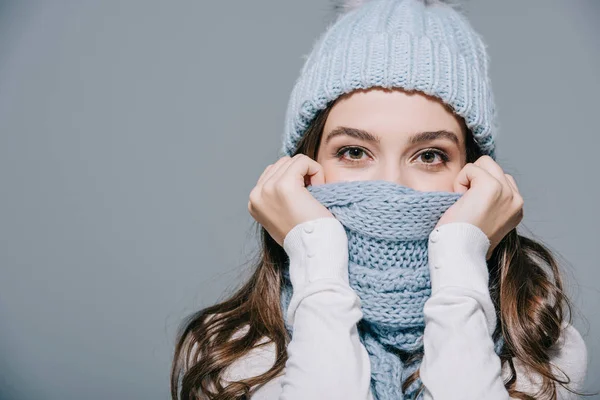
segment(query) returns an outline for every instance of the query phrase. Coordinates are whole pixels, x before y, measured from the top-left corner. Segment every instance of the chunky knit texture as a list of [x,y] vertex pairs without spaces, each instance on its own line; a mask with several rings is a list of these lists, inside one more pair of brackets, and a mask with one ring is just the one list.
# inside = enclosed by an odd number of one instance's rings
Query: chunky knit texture
[[293,155],[307,128],[318,112],[341,95],[355,90],[374,87],[399,88],[409,91],[415,90],[437,97],[463,118],[483,153],[496,158],[494,137],[497,131],[494,101],[488,71],[489,57],[484,43],[463,14],[450,5],[435,1],[413,0],[371,0],[357,6],[348,7],[349,11],[341,13],[334,22],[318,39],[307,57],[292,91],[287,108],[280,156]]
[[[423,350],[423,336],[425,325],[423,310],[425,302],[431,295],[430,273],[428,263],[428,238],[440,217],[462,195],[451,192],[421,192],[389,181],[372,180],[329,183],[306,187],[318,201],[331,211],[344,227],[348,238],[348,272],[350,285],[360,298],[363,318],[358,325],[359,335],[370,357],[372,373],[371,386],[376,399],[413,399],[422,381],[418,380],[403,394],[400,384],[419,367],[420,361],[406,364],[406,357],[415,352]],[[284,279],[281,295],[282,312],[286,315],[293,291],[289,275],[289,264],[283,270]],[[500,338],[495,348],[498,355],[503,342]],[[293,326],[288,325],[286,320],[286,327],[293,336]]]

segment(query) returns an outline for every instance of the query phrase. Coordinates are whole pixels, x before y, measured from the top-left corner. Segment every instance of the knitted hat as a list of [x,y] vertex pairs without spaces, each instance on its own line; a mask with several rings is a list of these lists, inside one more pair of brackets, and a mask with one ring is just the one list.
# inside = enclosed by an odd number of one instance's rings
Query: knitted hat
[[489,57],[484,43],[463,14],[449,4],[432,0],[344,0],[340,8],[344,10],[319,38],[308,56],[292,91],[286,112],[283,139],[280,156],[293,154],[305,131],[318,112],[341,95],[357,89],[364,89],[376,86],[386,88],[401,88],[407,91],[415,90],[438,98],[464,119],[481,151],[495,159],[496,113],[488,71]]

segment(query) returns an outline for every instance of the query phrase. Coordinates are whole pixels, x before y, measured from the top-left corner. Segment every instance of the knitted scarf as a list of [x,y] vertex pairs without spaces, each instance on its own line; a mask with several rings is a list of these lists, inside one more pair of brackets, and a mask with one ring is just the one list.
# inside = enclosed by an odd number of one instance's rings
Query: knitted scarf
[[[442,215],[462,194],[451,192],[422,192],[384,180],[344,181],[306,187],[311,194],[333,214],[344,226],[348,239],[349,260],[348,267],[350,285],[360,298],[363,317],[357,325],[360,339],[368,352],[371,364],[371,389],[376,400],[401,399],[414,399],[421,384],[418,378],[404,394],[400,384],[419,368],[420,360],[408,362],[408,355],[423,351],[424,316],[423,311],[424,304],[431,294],[431,287],[427,248],[429,235]],[[286,315],[292,293],[288,261],[284,267],[281,300],[282,312]],[[495,350],[498,355],[504,342],[501,337],[495,344]],[[293,336],[293,327],[288,325],[286,320],[286,329]]]

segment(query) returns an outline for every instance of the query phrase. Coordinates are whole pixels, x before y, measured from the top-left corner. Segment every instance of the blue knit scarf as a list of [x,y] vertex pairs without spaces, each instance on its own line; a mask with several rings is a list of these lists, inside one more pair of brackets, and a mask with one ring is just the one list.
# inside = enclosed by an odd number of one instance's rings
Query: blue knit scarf
[[[372,180],[368,181],[344,181],[306,187],[313,196],[331,212],[344,226],[348,239],[349,260],[348,267],[350,285],[360,298],[363,317],[358,324],[359,336],[369,355],[371,364],[371,389],[376,400],[414,399],[422,382],[418,378],[404,394],[400,384],[419,368],[420,358],[410,363],[407,357],[414,353],[423,351],[424,316],[423,307],[431,292],[427,247],[429,235],[442,215],[462,194],[451,192],[427,192],[419,191],[387,181]],[[284,280],[282,285],[281,304],[283,315],[287,315],[287,310],[292,294],[288,261],[283,270]],[[495,344],[496,354],[500,352],[503,342],[501,337]],[[288,325],[286,320],[286,329],[293,336],[293,327]]]

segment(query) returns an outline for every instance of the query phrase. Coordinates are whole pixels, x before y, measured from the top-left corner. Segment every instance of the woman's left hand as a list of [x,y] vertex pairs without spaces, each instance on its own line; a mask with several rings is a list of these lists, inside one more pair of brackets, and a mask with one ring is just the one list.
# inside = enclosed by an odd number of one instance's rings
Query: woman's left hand
[[505,174],[501,167],[488,155],[484,155],[472,163],[467,163],[455,178],[454,185],[454,191],[464,194],[442,216],[435,227],[452,222],[467,222],[479,227],[487,236],[491,243],[485,259],[490,258],[493,251],[500,241],[513,229],[519,224],[523,217],[523,199],[520,194],[515,181],[510,174]]

